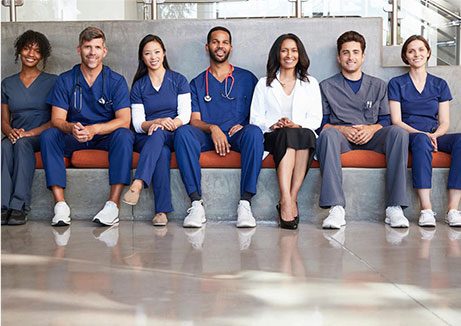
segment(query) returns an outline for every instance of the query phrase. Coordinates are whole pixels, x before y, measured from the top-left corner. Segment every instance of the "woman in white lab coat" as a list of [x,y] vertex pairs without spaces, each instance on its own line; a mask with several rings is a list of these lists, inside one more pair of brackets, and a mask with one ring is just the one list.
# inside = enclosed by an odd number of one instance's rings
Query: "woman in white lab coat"
[[315,151],[316,135],[314,131],[321,126],[322,114],[321,95],[318,81],[314,77],[307,75],[310,62],[306,51],[300,39],[295,34],[283,34],[273,43],[268,57],[266,77],[260,79],[255,89],[252,101],[250,123],[259,127],[264,132],[265,150],[273,155],[276,167],[280,193],[280,203],[276,206],[279,214],[280,228],[297,229],[299,221],[299,214],[297,202],[297,196],[312,160]]

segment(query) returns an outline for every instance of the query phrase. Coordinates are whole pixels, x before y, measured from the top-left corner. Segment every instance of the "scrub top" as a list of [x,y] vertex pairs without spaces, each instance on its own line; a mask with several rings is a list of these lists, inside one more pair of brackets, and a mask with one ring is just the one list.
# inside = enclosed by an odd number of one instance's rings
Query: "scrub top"
[[430,74],[427,75],[426,82],[422,94],[417,90],[412,81],[408,72],[406,74],[392,78],[389,83],[388,88],[389,100],[400,102],[401,106],[401,113],[403,122],[418,130],[425,132],[434,132],[438,126],[438,119],[439,103],[452,100],[450,90],[445,80]]
[[79,122],[85,125],[108,122],[114,119],[116,110],[130,107],[130,102],[128,86],[124,77],[105,66],[91,87],[87,83],[80,69],[80,64],[76,64],[72,69],[61,74],[58,78],[54,88],[48,99],[48,103],[53,106],[56,106],[67,111],[67,122]]
[[14,128],[23,128],[27,131],[38,127],[49,121],[51,117],[51,106],[46,101],[48,95],[55,84],[57,76],[53,74],[42,72],[27,89],[20,79],[18,74],[10,76],[4,79],[1,84],[1,103],[8,105],[11,117],[11,126]]
[[179,73],[170,70],[166,70],[162,84],[158,91],[154,88],[148,75],[147,74],[136,81],[131,90],[131,104],[143,104],[145,112],[146,120],[150,120],[167,117],[174,118],[178,115],[178,95],[190,93],[190,88],[186,78]]
[[323,111],[324,116],[329,115],[329,123],[335,125],[356,125],[363,124],[367,125],[379,123],[381,116],[389,115],[389,109],[386,85],[384,81],[378,78],[362,73],[362,81],[361,86],[357,93],[354,92],[342,74],[338,73],[320,83]]
[[207,93],[205,83],[206,70],[192,80],[190,84],[191,90],[192,108],[192,112],[200,112],[202,121],[211,124],[218,125],[222,131],[226,133],[229,129],[238,124],[245,125],[249,123],[250,108],[254,89],[258,79],[249,71],[235,66],[232,75],[234,79],[233,86],[231,77],[227,77],[227,91],[228,99],[226,96],[226,80],[220,82],[213,76],[211,72],[208,73],[208,81],[209,85],[208,94],[212,97],[211,101],[206,102],[204,98]]

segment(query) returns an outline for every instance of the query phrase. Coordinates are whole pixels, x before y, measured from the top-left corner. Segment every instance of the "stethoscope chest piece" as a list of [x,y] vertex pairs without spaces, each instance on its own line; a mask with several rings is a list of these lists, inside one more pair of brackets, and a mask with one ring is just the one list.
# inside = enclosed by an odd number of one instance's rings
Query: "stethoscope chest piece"
[[212,99],[213,98],[209,95],[205,95],[204,98],[205,102],[210,102]]

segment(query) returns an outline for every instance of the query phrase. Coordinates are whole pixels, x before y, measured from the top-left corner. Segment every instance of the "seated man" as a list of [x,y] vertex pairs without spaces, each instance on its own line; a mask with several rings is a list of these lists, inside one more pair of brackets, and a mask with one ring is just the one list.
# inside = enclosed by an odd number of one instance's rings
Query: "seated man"
[[180,127],[176,132],[174,144],[178,164],[183,182],[193,204],[183,222],[184,227],[201,227],[206,221],[205,212],[201,198],[201,172],[199,162],[200,152],[215,149],[216,153],[224,157],[229,153],[231,149],[241,153],[241,164],[242,168],[240,192],[241,198],[237,211],[238,218],[236,227],[255,227],[256,223],[251,211],[250,200],[256,192],[257,180],[261,169],[263,150],[263,136],[261,131],[258,127],[248,124],[251,102],[257,79],[251,72],[231,65],[228,61],[232,48],[231,41],[231,34],[226,28],[217,26],[208,32],[206,48],[210,57],[210,67],[191,81],[192,111],[190,125]]
[[63,156],[70,157],[74,151],[84,149],[100,149],[109,151],[109,179],[111,187],[110,196],[103,209],[92,220],[102,225],[116,225],[119,221],[119,199],[124,186],[130,183],[130,175],[134,137],[129,129],[130,119],[130,104],[128,87],[124,77],[114,72],[109,68],[103,65],[103,59],[106,55],[105,36],[102,30],[94,27],[88,27],[80,33],[77,51],[81,58],[81,64],[76,65],[70,70],[61,74],[58,79],[48,101],[52,106],[52,116],[51,121],[54,128],[49,129],[41,135],[41,149],[46,177],[47,186],[52,192],[55,200],[54,215],[51,224],[55,226],[65,226],[71,223],[69,207],[65,201],[64,192],[66,185],[66,174]]
[[342,175],[340,154],[356,149],[372,150],[386,155],[387,168],[386,179],[386,215],[385,222],[392,227],[408,227],[409,223],[403,213],[402,208],[408,206],[408,199],[406,189],[406,183],[408,148],[408,133],[399,127],[390,125],[389,109],[385,82],[377,78],[365,74],[361,71],[366,43],[364,37],[355,31],[350,31],[341,35],[337,41],[337,60],[341,67],[341,72],[325,80],[320,84],[323,104],[323,129],[318,139],[317,151],[322,177],[321,191],[319,201],[320,207],[331,207],[328,217],[323,221],[322,228],[332,228],[337,229],[346,224],[345,219],[345,198],[342,186]]

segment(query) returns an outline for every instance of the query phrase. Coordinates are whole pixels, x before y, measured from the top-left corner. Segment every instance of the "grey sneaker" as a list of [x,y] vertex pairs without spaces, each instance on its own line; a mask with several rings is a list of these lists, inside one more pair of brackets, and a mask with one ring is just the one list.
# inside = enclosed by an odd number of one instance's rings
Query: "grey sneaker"
[[431,210],[431,209],[421,210],[418,224],[420,226],[426,226],[435,227],[436,225],[436,218],[435,220],[436,213]]
[[390,225],[391,227],[396,228],[407,228],[409,227],[409,223],[408,219],[404,216],[402,208],[399,206],[390,206],[386,208],[385,215],[386,213],[385,223]]
[[445,221],[451,226],[452,226],[456,227],[461,226],[461,211],[460,211],[453,209],[447,213],[447,215]]
[[203,201],[201,200],[199,201],[193,201],[191,206],[187,211],[188,214],[185,218],[183,223],[183,227],[188,228],[198,228],[202,227],[205,222],[206,224],[205,209],[204,211]]
[[100,224],[104,226],[109,226],[118,225],[119,223],[119,210],[116,204],[112,201],[107,201],[105,204],[104,208],[96,214],[92,221],[96,223]]
[[345,211],[343,207],[339,205],[337,205],[332,207],[329,211],[329,215],[325,219],[322,224],[322,228],[327,229],[340,229],[342,225],[343,226],[346,225],[345,216]]
[[55,204],[54,209],[54,214],[55,214],[51,222],[52,227],[53,226],[67,226],[71,224],[70,212],[70,208],[65,201],[60,201]]
[[245,200],[240,200],[239,203],[237,211],[237,215],[238,215],[236,226],[239,228],[252,228],[256,227],[256,222],[251,210],[251,207],[249,202]]

